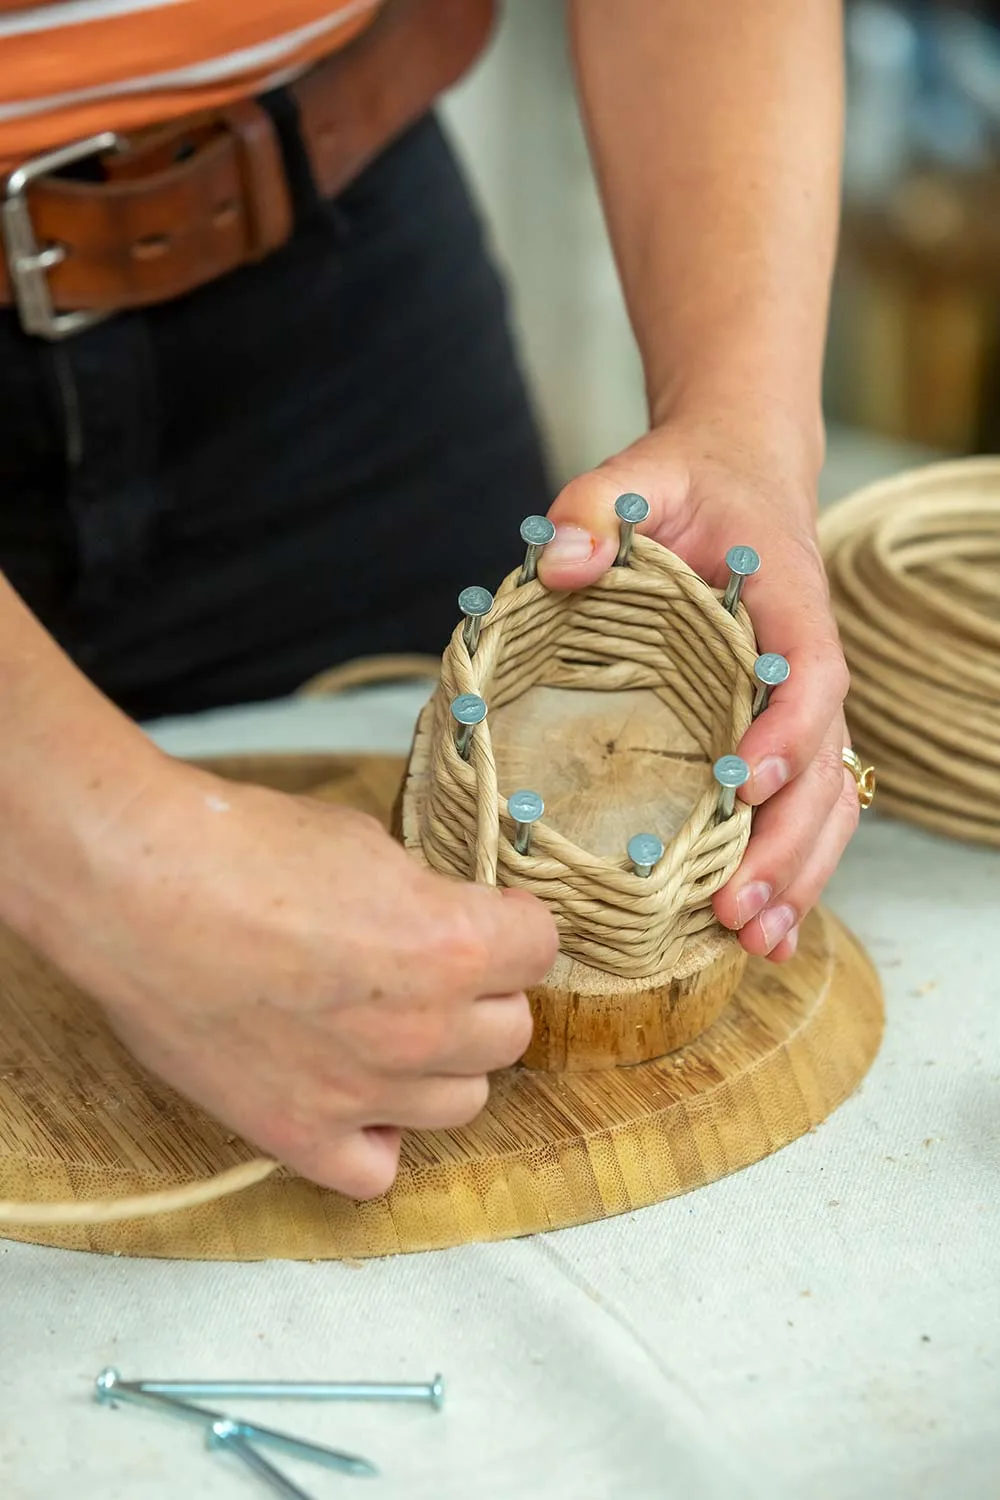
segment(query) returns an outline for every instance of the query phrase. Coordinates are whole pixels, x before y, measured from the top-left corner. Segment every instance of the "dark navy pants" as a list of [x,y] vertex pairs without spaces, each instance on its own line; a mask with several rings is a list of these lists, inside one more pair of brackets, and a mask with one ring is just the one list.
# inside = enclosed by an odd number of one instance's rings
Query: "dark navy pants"
[[287,96],[267,100],[281,131],[297,209],[294,239],[278,253],[171,304],[114,318],[55,347],[23,335],[12,312],[0,312],[0,567],[81,668],[124,709],[138,719],[282,695],[327,666],[367,653],[441,650],[458,617],[455,596],[468,583],[494,587],[519,560],[518,522],[551,501],[536,432],[508,331],[504,296],[461,174],[433,116],[417,124],[332,204],[315,197]]

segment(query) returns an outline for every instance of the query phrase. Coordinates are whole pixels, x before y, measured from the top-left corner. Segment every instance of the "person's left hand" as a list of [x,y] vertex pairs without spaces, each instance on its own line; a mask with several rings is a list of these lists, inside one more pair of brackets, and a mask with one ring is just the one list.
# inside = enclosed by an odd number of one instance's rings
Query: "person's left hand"
[[795,953],[799,924],[819,897],[858,824],[859,806],[855,782],[842,763],[842,749],[849,744],[843,709],[848,680],[816,537],[814,480],[802,466],[781,459],[781,441],[762,443],[756,433],[746,437],[722,422],[670,423],[655,429],[621,453],[567,485],[548,512],[558,531],[539,562],[539,577],[551,589],[576,589],[591,583],[613,563],[619,541],[614,501],[625,490],[642,494],[652,509],[639,530],[675,552],[709,583],[720,588],[728,579],[724,553],[733,545],[751,544],[762,557],[760,573],[746,581],[743,597],[753,621],[760,650],[783,653],[792,667],[788,681],[773,691],[768,709],[750,728],[736,751],[750,764],[752,777],[739,794],[758,809],[746,854],[738,872],[713,898],[717,917],[725,926],[739,930],[741,943],[750,953],[784,961]]

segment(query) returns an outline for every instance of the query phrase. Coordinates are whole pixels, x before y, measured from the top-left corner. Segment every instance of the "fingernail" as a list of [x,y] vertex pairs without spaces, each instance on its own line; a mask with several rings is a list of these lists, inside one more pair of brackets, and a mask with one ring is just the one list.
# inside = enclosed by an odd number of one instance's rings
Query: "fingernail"
[[592,556],[596,546],[596,541],[589,531],[574,525],[558,525],[554,537],[545,550],[545,564],[548,569],[553,564],[575,564],[587,561]]
[[743,926],[759,913],[767,904],[773,893],[771,887],[763,882],[750,882],[739,891],[736,898],[736,908],[739,927]]
[[754,769],[750,784],[752,798],[755,803],[767,800],[783,787],[790,778],[790,767],[787,761],[778,756],[767,756]]
[[799,937],[799,928],[796,924],[787,935],[786,941],[789,949],[788,956],[791,957],[796,953]]
[[762,932],[769,952],[787,935],[796,924],[797,918],[796,913],[792,907],[786,904],[764,910],[759,919]]

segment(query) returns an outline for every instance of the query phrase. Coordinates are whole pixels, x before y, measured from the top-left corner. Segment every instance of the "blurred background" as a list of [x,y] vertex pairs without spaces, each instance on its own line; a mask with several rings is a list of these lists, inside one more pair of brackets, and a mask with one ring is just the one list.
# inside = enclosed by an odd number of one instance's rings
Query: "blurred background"
[[[843,222],[825,377],[830,454],[823,482],[827,498],[842,494],[874,475],[931,457],[1000,450],[1000,1],[847,0],[846,11],[848,110],[844,162]],[[567,478],[630,441],[645,425],[641,372],[620,295],[576,109],[561,6],[530,0],[506,0],[498,33],[481,66],[447,99],[444,112],[480,199],[507,280],[522,349],[557,478]]]

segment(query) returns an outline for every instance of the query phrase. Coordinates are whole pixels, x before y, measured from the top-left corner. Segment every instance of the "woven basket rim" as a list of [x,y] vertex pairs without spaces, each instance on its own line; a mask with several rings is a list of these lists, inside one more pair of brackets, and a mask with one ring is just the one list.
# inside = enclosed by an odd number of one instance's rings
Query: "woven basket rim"
[[[757,648],[750,617],[741,603],[735,617],[722,607],[721,595],[675,555],[646,537],[636,537],[628,567],[609,570],[586,589],[554,596],[538,579],[521,585],[517,571],[509,574],[498,590],[494,610],[484,617],[475,657],[471,659],[459,624],[443,656],[441,677],[428,720],[428,774],[420,837],[427,861],[446,874],[469,874],[485,883],[515,884],[547,896],[563,915],[570,937],[581,945],[613,946],[624,962],[637,963],[640,948],[677,942],[712,921],[711,896],[739,865],[750,834],[751,808],[739,798],[732,818],[717,819],[718,789],[710,779],[678,828],[633,830],[657,833],[665,852],[648,877],[634,872],[625,848],[618,854],[597,854],[558,832],[544,816],[533,825],[531,853],[520,855],[514,848],[507,793],[501,793],[488,717],[474,729],[468,761],[456,750],[450,705],[454,696],[471,692],[483,697],[489,711],[494,672],[504,671],[499,642],[519,613],[543,601],[564,622],[577,601],[646,595],[658,630],[669,638],[670,626],[656,600],[656,583],[683,603],[684,624],[676,624],[680,651],[663,655],[663,674],[657,682],[606,684],[600,654],[633,666],[641,678],[657,667],[643,655],[658,648],[647,639],[636,655],[614,647],[628,636],[621,630],[609,641],[601,634],[603,619],[586,622],[601,636],[599,645],[581,647],[580,661],[585,672],[589,649],[595,654],[592,683],[577,678],[571,653],[560,661],[570,680],[560,682],[560,669],[538,676],[539,651],[550,649],[555,664],[565,635],[557,628],[533,639],[526,682],[511,694],[505,679],[502,707],[537,685],[615,692],[636,685],[659,691],[674,710],[687,693],[700,699],[681,719],[703,749],[707,762],[735,751],[750,722]],[[692,641],[702,640],[712,670],[691,667]]]
[[[645,537],[635,537],[633,555],[641,565],[633,570],[640,576],[649,576],[645,568],[653,558],[666,560],[672,571],[693,581],[702,592],[703,614],[723,631],[733,630],[737,623],[721,604],[722,590],[714,588],[703,580],[684,560],[659,544],[650,542]],[[564,836],[560,836],[565,844],[581,854],[610,868],[627,868],[627,860],[624,855],[619,861],[610,856],[597,856]],[[704,802],[714,807],[716,793],[710,785],[693,807],[682,825],[673,836],[675,840],[695,819]],[[600,589],[607,576],[603,576],[585,589],[577,591],[567,591],[567,598],[592,596],[594,592]],[[516,587],[518,572],[515,568],[508,574],[495,597],[499,602],[504,589],[509,585]],[[461,642],[461,624],[455,630],[444,656],[452,649],[465,649]],[[490,627],[495,628],[499,622],[494,619],[494,610],[482,618],[483,635]],[[498,790],[501,815],[513,823],[507,808],[508,798]],[[488,713],[486,718],[476,730],[489,735],[490,718]],[[547,684],[531,684],[509,702],[516,701],[537,686],[543,686]],[[439,732],[448,733],[451,726],[446,719],[435,727]],[[749,640],[753,640],[752,630],[745,610],[741,605],[741,616],[750,631]],[[533,825],[536,834],[546,828],[544,816]],[[738,660],[733,655],[733,680],[735,685],[739,669]],[[444,686],[438,688],[438,694],[444,703]],[[706,751],[706,764],[712,764]],[[595,684],[594,690],[600,690],[600,684]],[[568,604],[567,611],[573,607]]]

